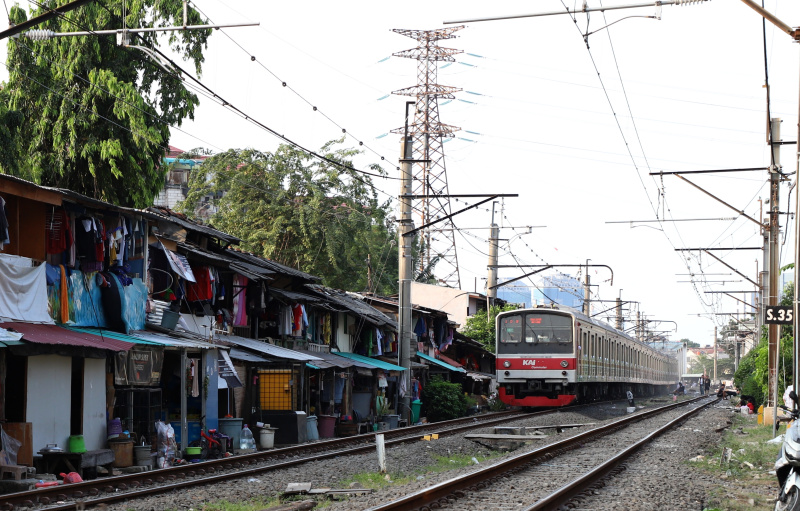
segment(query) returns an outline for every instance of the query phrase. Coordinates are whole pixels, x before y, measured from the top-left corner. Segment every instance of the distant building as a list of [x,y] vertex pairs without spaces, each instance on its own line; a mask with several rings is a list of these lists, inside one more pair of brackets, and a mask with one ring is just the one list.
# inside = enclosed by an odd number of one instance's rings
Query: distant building
[[[505,285],[497,288],[497,297],[509,303],[524,305],[526,307],[531,307],[533,302],[530,287],[525,285]],[[509,280],[508,278],[504,279],[500,278],[497,282],[501,284]]]
[[[204,162],[207,156],[197,156],[190,158],[183,158],[179,157],[186,151],[169,145],[169,150],[165,156],[164,163],[170,167],[165,180],[165,185],[154,200],[154,205],[166,207],[174,211],[177,205],[186,198],[188,191],[189,174]],[[204,198],[203,203],[196,213],[199,220],[206,222],[214,212],[211,206],[209,196]]]
[[539,288],[533,290],[533,298],[535,303],[547,305],[554,303],[582,310],[584,301],[583,298],[583,286],[580,281],[570,276],[564,275],[555,275],[551,276],[543,276],[540,280]]

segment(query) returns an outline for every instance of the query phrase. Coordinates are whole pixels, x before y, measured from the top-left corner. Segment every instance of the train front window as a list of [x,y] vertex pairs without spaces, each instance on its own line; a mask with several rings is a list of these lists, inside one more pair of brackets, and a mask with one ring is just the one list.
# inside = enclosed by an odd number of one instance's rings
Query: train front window
[[563,354],[573,352],[573,336],[572,317],[563,315],[544,313],[537,311],[519,315],[511,315],[502,318],[499,332],[498,353],[549,354],[547,353]]

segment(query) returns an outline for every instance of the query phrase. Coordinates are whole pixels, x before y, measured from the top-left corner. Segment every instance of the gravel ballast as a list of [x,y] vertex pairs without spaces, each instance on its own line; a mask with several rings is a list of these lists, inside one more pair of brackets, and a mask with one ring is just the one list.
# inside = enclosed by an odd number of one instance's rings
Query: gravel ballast
[[[578,509],[604,510],[701,509],[708,504],[708,497],[725,482],[694,468],[687,461],[719,442],[722,430],[728,425],[732,412],[729,402],[703,410],[680,427],[662,436],[625,463],[625,468],[617,476],[582,495],[578,502]],[[200,509],[204,504],[222,500],[235,502],[281,495],[289,483],[311,483],[312,488],[350,489],[348,481],[358,474],[378,471],[377,455],[371,454],[339,457],[255,476],[215,484],[206,488],[185,490],[110,505],[108,510],[135,511],[172,509],[177,510]],[[560,438],[584,432],[587,428],[577,428],[533,442],[517,451],[500,454],[465,438],[463,434],[444,436],[432,441],[415,441],[386,449],[389,478],[404,477],[412,482],[403,484],[393,483],[372,493],[329,503],[325,509],[333,511],[365,509],[474,470],[472,466],[441,472],[424,472],[425,467],[434,466],[437,458],[459,455],[479,458],[489,456],[495,457],[482,463],[492,463],[527,449],[539,447]],[[509,426],[549,425],[581,423],[601,423],[625,414],[625,402],[614,405],[599,405],[583,409],[565,410],[549,415],[516,421]],[[470,433],[490,433],[492,428],[477,428]],[[507,509],[506,503],[498,502],[496,509]],[[765,502],[771,497],[764,495]]]

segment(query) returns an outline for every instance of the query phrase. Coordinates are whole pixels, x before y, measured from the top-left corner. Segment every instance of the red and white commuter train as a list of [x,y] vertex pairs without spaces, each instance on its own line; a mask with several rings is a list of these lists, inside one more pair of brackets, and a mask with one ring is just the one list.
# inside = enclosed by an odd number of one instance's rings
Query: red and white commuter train
[[572,308],[554,306],[515,310],[499,313],[496,320],[496,365],[499,399],[508,405],[528,407],[542,407],[563,406],[571,403],[624,397],[629,389],[636,396],[654,395],[668,391],[679,379],[677,358],[658,351],[603,322],[591,318]]

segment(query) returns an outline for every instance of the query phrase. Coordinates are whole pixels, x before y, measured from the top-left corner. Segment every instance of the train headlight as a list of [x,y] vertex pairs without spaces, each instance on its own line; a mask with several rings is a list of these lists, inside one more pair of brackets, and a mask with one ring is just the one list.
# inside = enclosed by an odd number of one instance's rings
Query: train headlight
[[511,362],[509,360],[505,360],[503,363],[503,366],[506,368],[510,368],[511,366]]
[[567,368],[568,366],[568,361],[564,360],[563,359],[560,363],[561,367],[563,368]]

